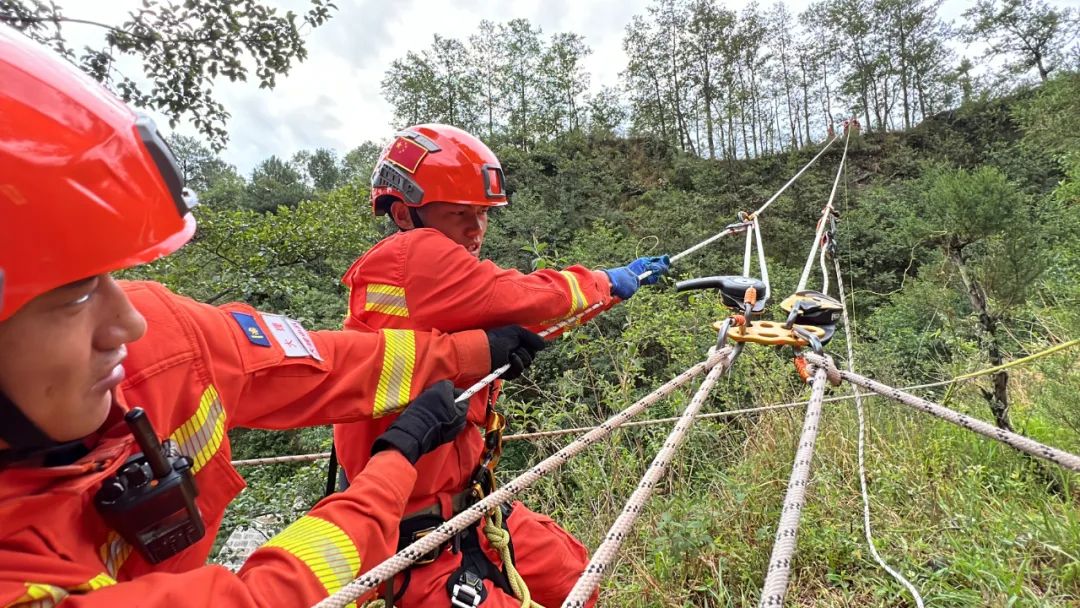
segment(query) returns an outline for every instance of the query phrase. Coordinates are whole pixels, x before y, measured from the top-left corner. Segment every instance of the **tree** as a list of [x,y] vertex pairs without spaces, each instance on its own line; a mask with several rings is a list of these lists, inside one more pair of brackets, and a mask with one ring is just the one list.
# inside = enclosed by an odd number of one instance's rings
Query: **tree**
[[495,76],[498,91],[508,117],[507,136],[523,150],[529,150],[533,141],[538,117],[538,98],[541,59],[543,54],[543,44],[540,38],[541,30],[533,27],[526,19],[514,19],[500,26],[499,41],[499,55],[504,63],[504,69]]
[[[974,171],[952,170],[932,172],[926,179],[924,212],[931,213],[936,221],[922,225],[927,241],[937,246],[957,274],[976,320],[988,361],[993,367],[1004,363],[1003,335],[1013,312],[1025,302],[1030,290],[1046,267],[1042,254],[1043,242],[1028,236],[1034,233],[1033,211],[1026,208],[1026,203],[1016,188],[996,168],[984,167]],[[992,375],[992,390],[981,389],[998,426],[1010,430],[1008,387],[1008,372],[1000,371]]]
[[375,163],[382,149],[382,145],[369,141],[365,142],[348,152],[343,158],[341,164],[342,181],[346,183],[359,181],[365,184],[369,181],[374,170]]
[[395,122],[401,127],[428,121],[433,119],[433,106],[438,95],[434,70],[428,61],[421,55],[408,51],[404,59],[395,59],[385,74],[381,84],[382,93],[394,107]]
[[718,145],[723,148],[724,141],[722,121],[716,120],[717,104],[724,98],[720,84],[725,81],[725,55],[734,32],[735,16],[733,12],[718,7],[714,0],[695,0],[689,7],[689,26],[687,30],[687,49],[693,60],[690,70],[690,77],[697,90],[705,120],[706,146],[710,158],[715,158]]
[[[226,130],[229,114],[212,92],[218,76],[234,81],[247,81],[252,67],[260,88],[273,89],[277,76],[287,74],[295,63],[308,57],[301,28],[317,28],[328,20],[336,7],[331,0],[306,0],[309,8],[302,16],[290,11],[283,14],[257,0],[186,0],[182,2],[144,2],[118,25],[67,16],[55,1],[31,0],[0,0],[0,19],[53,48],[132,104],[164,113],[174,128],[184,118],[190,119],[198,131],[205,136],[214,150],[222,149],[228,139]],[[104,30],[104,42],[96,48],[86,47],[79,54],[68,45],[65,26],[76,24],[96,27]],[[124,56],[140,61],[142,74],[137,76],[121,73],[117,65]]]
[[609,87],[603,87],[599,92],[587,98],[588,132],[594,135],[614,136],[626,118],[626,112],[619,95],[618,91]]
[[282,160],[275,156],[271,156],[256,166],[247,185],[244,200],[244,206],[257,211],[275,211],[279,206],[292,207],[301,201],[311,197],[311,190],[304,182],[302,175],[293,164]]
[[435,34],[430,48],[423,51],[424,62],[431,68],[432,86],[434,91],[426,120],[450,124],[470,131],[475,127],[478,110],[476,97],[477,85],[474,79],[475,72],[469,69],[471,59],[465,44],[454,38],[446,38]]
[[176,159],[186,186],[198,193],[206,192],[216,180],[223,174],[229,171],[235,171],[232,167],[217,157],[211,149],[197,138],[178,134],[171,134],[166,140]]
[[334,189],[342,185],[342,174],[335,151],[325,148],[319,148],[312,153],[305,167],[312,184],[317,191],[326,192]]
[[470,55],[473,60],[473,80],[477,85],[478,101],[482,115],[479,120],[486,122],[488,140],[494,139],[496,132],[496,124],[501,125],[501,116],[495,75],[502,70],[506,60],[499,53],[500,43],[499,37],[501,30],[492,21],[482,20],[478,27],[479,32],[469,37]]
[[1059,10],[1053,9],[1041,0],[980,0],[963,14],[972,21],[965,33],[969,40],[981,39],[990,44],[986,54],[991,57],[1004,55],[1014,59],[1007,66],[1013,73],[1022,74],[1035,67],[1042,81],[1046,81],[1049,75],[1063,59],[1068,46],[1077,37],[1077,25],[1073,9],[1067,8]]
[[589,74],[583,69],[583,61],[592,51],[584,42],[584,38],[578,34],[560,33],[553,35],[543,54],[541,65],[544,111],[546,115],[547,130],[551,135],[579,130],[582,111],[580,98],[587,91],[589,84]]

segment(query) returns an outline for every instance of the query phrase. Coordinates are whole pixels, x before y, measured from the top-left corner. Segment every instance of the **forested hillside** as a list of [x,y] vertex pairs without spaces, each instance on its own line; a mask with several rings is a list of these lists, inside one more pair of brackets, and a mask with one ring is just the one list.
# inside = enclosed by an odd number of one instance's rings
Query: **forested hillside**
[[[854,306],[857,369],[889,384],[904,386],[940,380],[991,365],[991,348],[1006,362],[1080,335],[1080,208],[1077,197],[1080,79],[1068,73],[1037,87],[934,115],[908,131],[855,135],[838,195],[838,251]],[[880,401],[871,401],[868,462],[872,514],[879,545],[888,560],[912,578],[933,605],[1074,606],[1080,593],[1080,512],[1074,479],[973,435]],[[522,270],[575,263],[600,266],[641,254],[676,252],[702,239],[762,202],[816,153],[820,143],[789,153],[744,160],[703,160],[655,138],[578,135],[543,143],[526,152],[509,145],[501,150],[514,203],[494,216],[484,255]],[[698,424],[661,495],[655,498],[604,593],[609,606],[748,605],[756,603],[800,423],[796,413],[780,412]],[[337,281],[352,260],[386,232],[371,216],[361,178],[343,187],[306,192],[306,200],[265,213],[242,204],[245,188],[228,195],[220,182],[210,182],[196,241],[178,255],[136,272],[206,301],[241,299],[295,316],[313,327],[337,327],[344,315],[345,293]],[[559,340],[523,380],[509,385],[505,407],[514,432],[594,425],[699,359],[716,337],[708,324],[727,313],[712,295],[677,296],[666,282]],[[826,409],[799,546],[791,601],[822,606],[903,604],[901,588],[871,562],[861,534],[852,406],[840,403]],[[624,431],[576,460],[527,496],[595,547],[669,429],[661,426]],[[1064,353],[1008,373],[1007,419],[1014,429],[1067,450],[1080,450],[1080,375],[1073,354]],[[843,149],[834,146],[761,217],[773,288],[779,295],[793,290]],[[246,470],[251,486],[232,513],[229,528],[270,512],[286,523],[320,496],[325,463],[312,465],[278,465]],[[712,411],[792,401],[806,396],[784,352],[750,347],[708,406]],[[236,433],[236,458],[324,451],[329,446],[327,428],[294,433]],[[675,267],[676,278],[739,272],[743,255],[741,238],[712,246]],[[994,422],[993,381],[986,379],[958,388],[949,403],[959,410]],[[566,442],[509,443],[502,467],[507,479]],[[982,282],[995,332],[987,332],[964,284],[963,276]],[[689,395],[685,392],[648,412],[652,418],[677,414]],[[842,336],[828,350],[844,353]],[[941,400],[944,387],[924,393]]]
[[[781,4],[735,11],[711,0],[659,0],[625,27],[627,63],[619,88],[592,89],[581,61],[590,51],[582,34],[546,33],[523,19],[481,24],[466,41],[443,37],[389,65],[381,86],[400,127],[429,120],[472,129],[494,148],[505,167],[511,205],[494,213],[482,256],[523,271],[578,263],[603,268],[642,255],[673,254],[711,235],[765,201],[853,117],[859,121],[839,183],[837,250],[851,306],[856,370],[896,387],[935,382],[1024,357],[1080,336],[1080,61],[1075,12],[1028,0],[979,0],[960,24],[945,24],[932,1],[822,0],[798,16]],[[1080,606],[1080,490],[1075,476],[889,401],[869,399],[866,473],[878,551],[922,592],[928,606]],[[340,328],[347,304],[340,277],[354,259],[390,232],[370,211],[367,180],[383,142],[361,142],[344,154],[323,148],[265,160],[244,176],[198,137],[171,138],[189,184],[200,192],[197,236],[183,251],[125,276],[152,279],[206,303],[242,300],[318,328]],[[611,606],[756,606],[802,421],[799,408],[698,422],[602,589],[602,605]],[[502,405],[513,433],[595,425],[701,359],[717,337],[710,324],[729,313],[710,293],[676,294],[668,279],[554,342],[523,379],[507,384]],[[863,536],[854,405],[847,401],[825,405],[787,606],[914,606],[911,596],[872,560]],[[1080,451],[1080,369],[1075,348],[948,389],[940,386],[918,393],[976,417],[1074,453]],[[670,429],[659,425],[621,430],[530,490],[522,499],[570,529],[592,549],[599,544]],[[840,140],[761,216],[761,226],[775,303],[794,290],[844,150]],[[322,496],[326,462],[245,468],[248,487],[229,512],[221,537],[256,520],[273,530],[300,516]],[[705,406],[711,412],[798,401],[809,396],[784,350],[750,346]],[[233,431],[234,459],[329,450],[329,428],[291,432]],[[675,265],[672,279],[742,272],[743,240],[722,240]],[[507,443],[500,476],[507,480],[569,441],[562,438]],[[689,388],[651,408],[642,419],[678,415],[690,397]],[[977,42],[988,50],[989,70],[956,53],[955,41]],[[844,360],[845,338],[839,331],[826,351]],[[48,39],[39,19],[46,9],[20,17]],[[219,146],[224,117],[203,138]],[[821,287],[815,263],[809,287]]]

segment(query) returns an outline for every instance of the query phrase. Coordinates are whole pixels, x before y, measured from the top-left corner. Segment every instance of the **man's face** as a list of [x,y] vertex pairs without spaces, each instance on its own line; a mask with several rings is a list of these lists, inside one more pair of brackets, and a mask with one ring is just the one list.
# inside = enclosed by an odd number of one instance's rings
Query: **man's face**
[[465,248],[475,257],[479,257],[488,224],[488,207],[446,203],[430,203],[418,209],[419,215],[425,227],[434,228]]
[[132,306],[126,295],[112,278],[106,274],[73,283],[50,291],[32,300],[6,321],[0,322],[0,390],[12,400],[35,425],[56,441],[70,441],[90,434],[104,422],[112,403],[112,390],[125,378],[121,363],[126,356],[126,344],[142,336],[146,329],[145,320]]

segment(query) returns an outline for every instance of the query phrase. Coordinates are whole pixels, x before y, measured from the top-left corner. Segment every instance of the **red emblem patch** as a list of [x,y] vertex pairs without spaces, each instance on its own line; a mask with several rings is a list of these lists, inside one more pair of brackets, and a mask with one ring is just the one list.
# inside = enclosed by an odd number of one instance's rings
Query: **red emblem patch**
[[399,137],[391,146],[386,158],[403,169],[411,173],[415,173],[419,165],[428,152],[426,148],[410,139]]

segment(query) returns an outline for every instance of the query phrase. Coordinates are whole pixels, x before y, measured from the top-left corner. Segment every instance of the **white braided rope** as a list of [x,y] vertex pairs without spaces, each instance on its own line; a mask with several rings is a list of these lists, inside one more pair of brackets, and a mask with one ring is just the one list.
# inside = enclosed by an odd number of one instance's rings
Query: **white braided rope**
[[[328,458],[331,452],[237,460],[230,462],[234,467],[289,463],[311,462]],[[729,410],[696,415],[696,419],[711,419],[724,418],[744,414],[759,413],[805,406],[808,400],[778,404],[772,404],[758,407]],[[599,427],[587,426],[505,435],[502,441],[531,441],[544,438],[586,433]],[[619,428],[635,428],[677,422],[679,416],[627,422]],[[956,378],[932,383],[908,386],[900,390],[914,390],[941,387],[954,383]],[[824,398],[823,403],[854,400],[853,394]]]
[[[837,370],[843,379],[909,406],[923,411],[943,420],[1003,443],[1026,453],[1049,461],[1076,472],[1080,472],[1080,456],[1044,444],[1013,432],[1002,429],[890,386],[875,381],[855,373],[842,370]],[[826,358],[807,353],[807,360],[816,365],[827,365]]]
[[811,250],[806,261],[797,286],[796,291],[800,291],[805,290],[809,277],[809,273],[826,227],[828,223],[829,216],[833,210],[833,202],[835,198],[842,173],[845,164],[850,136],[850,129],[845,141],[844,151],[841,159],[830,195],[826,205],[822,210],[821,215],[816,228],[815,235]]
[[596,549],[587,566],[562,604],[562,608],[584,608],[606,575],[623,542],[628,535],[652,494],[656,486],[664,476],[676,452],[684,442],[688,432],[712,388],[730,365],[737,351],[733,351],[732,359],[713,368],[703,381],[644,475],[619,516],[608,531],[602,544]]
[[[510,369],[511,365],[508,363],[494,370],[471,386],[455,399],[455,403],[464,403],[481,390],[499,378],[504,373]],[[597,302],[582,311],[555,324],[539,332],[538,335],[545,338],[557,331],[576,323],[587,315],[603,306],[603,302]]]
[[[873,539],[870,515],[870,507],[865,462],[865,418],[861,392],[856,385],[851,386],[856,405],[858,424],[857,458],[858,462],[860,487],[863,506],[863,526],[865,539],[870,553],[877,564],[907,589],[915,601],[917,608],[924,608],[923,599],[914,585],[885,561],[878,552]],[[842,322],[845,329],[848,371],[854,372],[853,331],[847,311],[846,296],[842,274],[838,258],[833,258],[838,294],[842,307]]]
[[253,459],[235,460],[230,463],[234,467],[264,465],[291,463],[311,462],[331,457],[329,452],[322,452],[320,453],[259,458]]
[[779,522],[759,605],[762,608],[783,606],[790,574],[792,560],[795,550],[798,528],[808,483],[810,469],[827,378],[825,367],[819,366],[814,369],[811,394]]
[[437,548],[458,533],[466,529],[493,509],[507,502],[579,453],[610,434],[628,420],[701,373],[727,361],[732,350],[729,346],[713,353],[705,360],[688,369],[639,401],[611,417],[598,427],[574,441],[493,492],[461,513],[437,527],[433,532],[419,539],[373,568],[335,593],[316,604],[314,608],[342,608],[375,589],[386,580],[407,568],[421,556]]
[[811,166],[815,163],[818,159],[840,136],[836,134],[813,158],[768,200],[753,213],[751,217],[756,217],[775,201],[787,188]]

